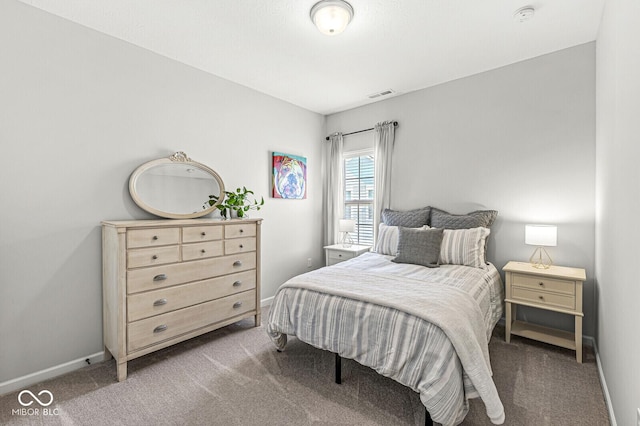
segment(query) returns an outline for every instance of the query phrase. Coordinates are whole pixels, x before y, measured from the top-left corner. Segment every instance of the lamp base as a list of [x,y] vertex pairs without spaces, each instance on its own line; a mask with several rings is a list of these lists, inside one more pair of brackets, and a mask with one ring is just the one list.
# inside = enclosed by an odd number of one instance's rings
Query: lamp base
[[354,243],[348,232],[344,232],[343,237],[341,243],[343,248],[350,248],[353,244]]
[[534,268],[543,269],[549,269],[553,262],[553,261],[547,252],[543,247],[537,247],[536,249],[530,258],[529,261]]

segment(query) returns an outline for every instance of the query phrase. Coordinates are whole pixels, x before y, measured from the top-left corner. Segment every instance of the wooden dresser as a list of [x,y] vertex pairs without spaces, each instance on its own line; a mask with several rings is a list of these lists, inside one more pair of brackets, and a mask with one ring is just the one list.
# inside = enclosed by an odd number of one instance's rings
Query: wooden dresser
[[252,316],[257,327],[261,322],[260,299],[260,243],[261,219],[224,220],[206,219],[182,220],[103,221],[102,225],[103,247],[103,329],[106,354],[116,359],[118,382],[127,378],[127,361]]

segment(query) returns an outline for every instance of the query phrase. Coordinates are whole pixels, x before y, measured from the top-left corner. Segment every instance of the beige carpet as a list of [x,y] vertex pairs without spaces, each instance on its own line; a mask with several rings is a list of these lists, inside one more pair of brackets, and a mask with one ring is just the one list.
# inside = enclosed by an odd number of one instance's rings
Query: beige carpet
[[[18,392],[0,396],[0,424],[7,425],[262,425],[424,425],[424,410],[417,393],[350,360],[343,360],[343,385],[333,383],[334,356],[291,338],[285,352],[278,354],[262,327],[254,328],[250,319],[130,362],[128,380],[116,383],[114,360],[102,362],[28,388],[33,393],[48,389],[53,395],[53,403],[48,407],[50,415],[18,415],[15,410],[21,408],[17,400]],[[573,352],[515,337],[508,346],[504,341],[502,328],[497,328],[489,345],[495,381],[506,411],[506,425],[563,425],[598,426],[610,424],[592,351],[587,348],[583,365],[576,363]],[[474,399],[464,425],[490,425],[481,402]]]

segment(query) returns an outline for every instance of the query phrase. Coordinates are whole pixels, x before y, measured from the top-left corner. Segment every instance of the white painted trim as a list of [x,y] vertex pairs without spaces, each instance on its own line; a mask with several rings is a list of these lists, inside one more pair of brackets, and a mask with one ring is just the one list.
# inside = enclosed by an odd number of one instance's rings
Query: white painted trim
[[273,301],[274,297],[275,296],[271,296],[271,297],[264,299],[261,300],[261,307],[266,307],[271,305]]
[[611,426],[618,426],[616,421],[612,403],[606,382],[600,358],[599,353],[595,339],[588,337],[592,344],[596,360],[597,369],[598,371],[601,385],[606,403],[610,420]]
[[[88,358],[91,364],[103,361],[105,361],[104,352],[100,352],[88,356],[71,361],[36,372],[0,383],[0,396],[10,393],[14,391],[23,389],[29,386],[81,368],[87,365],[86,361]],[[270,306],[273,301],[274,296],[261,300],[261,307],[265,307]]]
[[87,358],[91,364],[104,361],[104,352],[100,352],[74,360],[36,372],[0,383],[0,396],[29,386],[84,367],[87,365]]

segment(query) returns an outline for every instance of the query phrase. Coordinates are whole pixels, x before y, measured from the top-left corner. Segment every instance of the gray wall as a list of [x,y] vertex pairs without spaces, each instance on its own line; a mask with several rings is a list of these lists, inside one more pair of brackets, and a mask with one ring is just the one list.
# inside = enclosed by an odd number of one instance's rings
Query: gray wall
[[596,150],[597,154],[596,175],[596,272],[599,304],[598,309],[597,339],[601,363],[618,425],[636,425],[636,409],[640,406],[640,342],[639,336],[640,312],[637,305],[640,298],[640,285],[638,281],[638,242],[640,238],[640,229],[637,225],[640,214],[640,138],[640,29],[636,18],[640,15],[640,3],[635,0],[607,0],[597,43],[597,89]]
[[[101,220],[151,218],[131,201],[126,187],[130,173],[141,163],[181,150],[220,173],[228,188],[245,185],[266,198],[265,208],[252,217],[263,217],[263,299],[273,295],[277,286],[293,275],[306,271],[306,258],[312,257],[315,267],[321,263],[321,144],[324,133],[324,117],[205,73],[12,0],[0,1],[0,140],[3,162],[0,172],[2,207],[0,214],[0,383],[102,351],[101,272]],[[278,151],[307,156],[309,169],[308,200],[295,201],[270,199],[270,151]]]
[[[584,304],[585,316],[584,333],[593,337],[596,311],[594,301],[595,97],[595,43],[591,43],[565,50],[330,116],[327,120],[327,133],[338,131],[346,132],[372,127],[378,120],[398,120],[392,175],[391,202],[394,209],[406,209],[430,205],[458,213],[484,208],[497,209],[499,216],[492,230],[489,251],[490,259],[501,269],[508,260],[527,260],[535,248],[524,245],[524,224],[529,223],[550,223],[558,225],[558,246],[548,250],[557,264],[586,268],[588,280],[585,285]],[[573,316],[522,309],[527,319],[573,331]],[[363,147],[360,135],[352,146]],[[345,147],[350,143],[350,137],[345,137]]]

